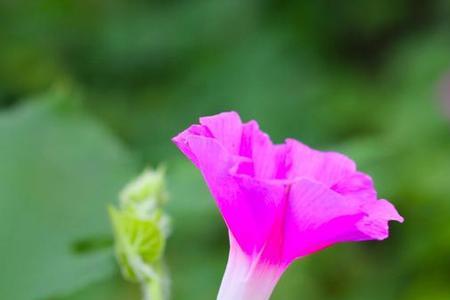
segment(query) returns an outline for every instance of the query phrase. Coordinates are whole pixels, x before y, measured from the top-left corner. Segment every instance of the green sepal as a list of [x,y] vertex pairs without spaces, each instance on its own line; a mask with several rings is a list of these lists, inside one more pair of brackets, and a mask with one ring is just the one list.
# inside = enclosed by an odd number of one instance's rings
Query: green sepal
[[168,198],[165,183],[165,169],[161,167],[154,171],[146,170],[136,179],[129,183],[122,191],[120,197],[121,208],[126,209],[139,210],[142,203],[150,203],[152,207],[159,207],[166,202]]
[[160,260],[165,246],[165,237],[157,221],[153,219],[142,219],[129,211],[120,211],[110,205],[109,212],[113,224],[116,244],[115,245],[116,255],[120,265],[123,275],[132,282],[140,282],[143,280],[152,280],[152,273],[156,273],[151,266]]

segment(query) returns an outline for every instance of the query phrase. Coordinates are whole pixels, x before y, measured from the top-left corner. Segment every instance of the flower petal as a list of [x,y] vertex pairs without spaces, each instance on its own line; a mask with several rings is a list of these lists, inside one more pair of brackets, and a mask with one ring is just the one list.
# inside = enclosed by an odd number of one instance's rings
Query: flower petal
[[177,146],[194,164],[198,169],[198,164],[197,157],[192,152],[188,143],[189,137],[194,136],[213,137],[207,127],[200,125],[192,125],[187,129],[183,131],[173,138],[172,140]]
[[321,184],[306,179],[302,179],[292,185],[289,195],[286,209],[285,224],[284,260],[288,263],[297,258],[307,255],[336,243],[369,240],[380,240],[388,237],[388,221],[393,220],[402,222],[403,218],[398,214],[393,205],[385,200],[375,200],[363,202],[356,198],[343,196],[327,188]]
[[356,166],[354,162],[343,154],[332,152],[323,152],[312,149],[305,145],[293,139],[286,139],[286,145],[290,151],[287,157],[287,164],[290,168],[286,177],[293,178],[303,177],[313,179],[322,183],[329,187],[336,183],[342,178],[356,171]]
[[241,138],[242,134],[242,124],[241,120],[239,116],[236,112],[232,111],[233,112],[226,112],[218,114],[213,116],[203,117],[200,118],[200,124],[208,128],[214,138],[226,149],[231,153],[235,155],[239,154]]
[[231,172],[235,164],[242,158],[230,154],[227,150],[215,140],[198,136],[191,136],[187,138],[187,144],[197,163],[229,229],[243,250],[247,253],[253,253],[259,251],[267,239],[272,227],[278,207],[282,200],[285,193],[285,187],[280,184],[260,181],[247,176],[240,176]]
[[387,238],[389,234],[389,229],[388,222],[392,220],[397,222],[403,223],[404,219],[399,214],[395,208],[391,203],[386,200],[379,200],[375,201],[371,201],[364,204],[362,208],[366,213],[367,215],[360,220],[356,225],[358,229],[361,234],[361,240],[382,240]]
[[[301,179],[292,185],[287,199],[287,203],[285,215],[285,225],[284,258],[288,263],[297,258],[319,250],[339,241],[349,232],[354,231],[355,222],[364,216],[360,212],[358,203],[347,199],[331,190],[319,183],[306,179]],[[334,226],[334,223],[339,223],[339,226]]]
[[279,179],[283,177],[286,172],[284,169],[285,165],[286,149],[285,145],[274,145],[268,135],[260,130],[257,121],[251,121],[243,125],[241,144],[240,155],[249,158],[252,163],[252,173],[247,173],[247,175],[262,179]]
[[340,194],[346,197],[350,197],[361,200],[360,202],[377,200],[377,194],[371,177],[363,173],[359,172],[354,172],[345,177],[340,179],[337,183],[332,186],[331,189]]

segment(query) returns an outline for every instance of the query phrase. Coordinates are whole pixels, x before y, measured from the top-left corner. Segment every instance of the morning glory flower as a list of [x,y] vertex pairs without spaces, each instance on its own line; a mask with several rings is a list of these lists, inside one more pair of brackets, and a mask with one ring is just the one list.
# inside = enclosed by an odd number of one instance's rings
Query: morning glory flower
[[388,222],[392,220],[403,222],[402,218],[390,202],[378,199],[372,180],[368,175],[358,171],[354,162],[341,153],[317,151],[293,139],[287,139],[284,144],[273,144],[268,135],[261,131],[256,120],[243,124],[237,112],[227,112],[216,115],[200,118],[200,124],[191,125],[172,140],[201,172],[228,228],[230,243],[229,258],[218,296],[220,300],[268,299],[281,275],[292,262],[336,243],[371,240],[382,240],[388,237]]
[[120,205],[118,209],[112,206],[109,209],[110,216],[114,229],[116,256],[123,275],[128,281],[139,283],[142,288],[144,300],[164,300],[169,298],[168,287],[169,282],[163,256],[166,240],[170,232],[170,224],[169,217],[163,212],[162,205],[168,200],[165,184],[165,176],[163,168],[156,170],[148,170],[127,185],[120,194]]

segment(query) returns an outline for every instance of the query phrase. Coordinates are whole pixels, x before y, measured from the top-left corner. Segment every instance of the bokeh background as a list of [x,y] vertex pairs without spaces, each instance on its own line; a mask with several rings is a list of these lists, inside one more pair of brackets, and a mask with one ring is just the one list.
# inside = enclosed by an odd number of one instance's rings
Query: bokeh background
[[174,230],[167,247],[167,260],[171,271],[173,299],[215,299],[228,252],[225,227],[199,174],[171,143],[170,138],[201,116],[228,110],[238,110],[244,120],[256,119],[277,143],[293,136],[316,148],[342,151],[356,160],[360,168],[374,177],[380,195],[391,200],[407,220],[404,224],[391,224],[391,238],[383,242],[338,245],[297,262],[288,270],[274,292],[273,299],[344,300],[449,300],[450,294],[450,2],[446,0],[277,1],[255,0],[72,1],[66,0],[26,1],[1,0],[0,5],[0,298],[19,300],[139,299],[139,289],[121,280],[112,252],[112,232],[106,209],[107,203],[116,203],[118,190],[147,166],[166,163],[171,201],[167,208],[173,219]]

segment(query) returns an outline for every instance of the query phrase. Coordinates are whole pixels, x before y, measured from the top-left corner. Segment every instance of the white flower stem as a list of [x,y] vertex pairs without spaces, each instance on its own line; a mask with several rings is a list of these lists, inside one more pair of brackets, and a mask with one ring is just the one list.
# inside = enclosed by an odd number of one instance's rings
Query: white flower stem
[[265,300],[269,299],[275,286],[282,274],[285,268],[281,266],[261,262],[259,257],[252,257],[243,252],[231,236],[230,241],[230,251],[227,265],[218,295],[217,300]]
[[164,296],[163,291],[160,285],[157,281],[150,281],[152,282],[147,282],[142,284],[143,298],[143,300],[166,300]]

